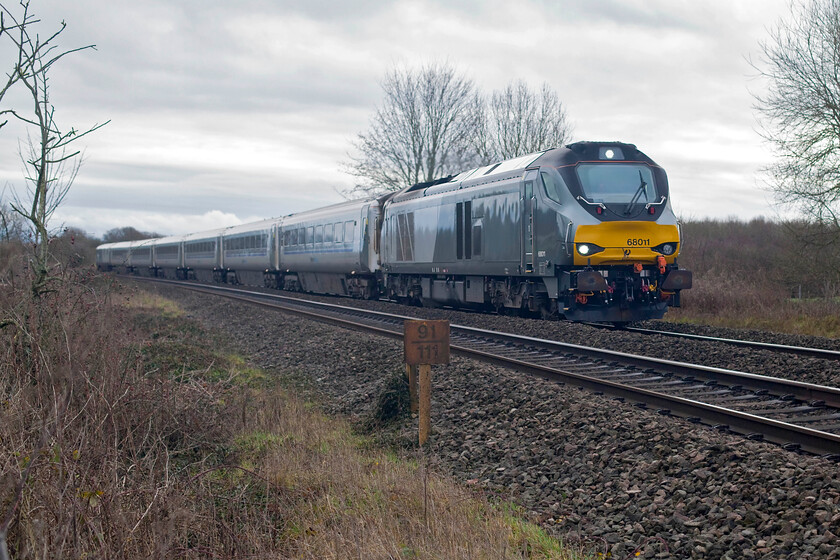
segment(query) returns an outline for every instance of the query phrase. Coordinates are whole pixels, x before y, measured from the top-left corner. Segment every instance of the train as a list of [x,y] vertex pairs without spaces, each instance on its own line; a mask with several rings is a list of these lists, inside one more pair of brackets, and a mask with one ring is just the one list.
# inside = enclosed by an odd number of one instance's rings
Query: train
[[679,307],[682,290],[692,288],[692,272],[677,266],[682,243],[680,227],[670,203],[666,171],[635,146],[627,143],[583,141],[479,167],[433,181],[420,183],[374,198],[351,201],[262,221],[185,235],[99,245],[95,255],[99,270],[166,278],[218,283],[260,285],[268,288],[369,299],[384,298],[412,305],[483,309],[496,312],[619,325],[663,317],[668,307]]

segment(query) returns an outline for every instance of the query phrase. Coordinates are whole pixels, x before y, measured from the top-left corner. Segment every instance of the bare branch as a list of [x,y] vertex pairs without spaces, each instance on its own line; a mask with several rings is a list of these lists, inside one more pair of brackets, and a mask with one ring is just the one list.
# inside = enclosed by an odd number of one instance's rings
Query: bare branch
[[762,135],[774,150],[776,161],[766,169],[771,179],[771,186],[779,202],[799,209],[811,220],[839,228],[838,213],[840,209],[840,3],[836,0],[803,0],[792,4],[789,18],[781,21],[770,31],[768,40],[761,43],[762,60],[753,66],[769,85],[766,95],[755,95],[756,107],[762,120]]
[[354,195],[376,195],[418,183],[430,181],[477,166],[561,145],[568,141],[571,130],[563,107],[556,93],[545,83],[537,94],[532,92],[524,82],[511,83],[503,92],[494,92],[488,105],[471,80],[457,74],[451,66],[444,64],[431,64],[416,71],[400,68],[389,71],[382,82],[384,101],[376,110],[367,131],[358,135],[354,145],[356,152],[344,166],[345,171],[362,181],[348,193]]
[[538,92],[533,92],[524,81],[510,82],[504,90],[494,92],[490,99],[487,118],[481,131],[482,135],[477,141],[486,163],[508,159],[522,155],[561,146],[569,141],[572,129],[563,106],[558,96],[546,82]]
[[[21,157],[26,171],[26,203],[20,192],[15,192],[11,208],[28,222],[35,241],[32,292],[36,297],[49,291],[47,284],[52,277],[49,272],[49,222],[52,215],[65,198],[81,166],[80,151],[70,149],[71,144],[106,125],[110,121],[81,130],[71,127],[65,132],[56,119],[56,110],[50,99],[49,72],[55,64],[70,54],[95,48],[95,44],[62,50],[56,42],[66,28],[65,21],[43,41],[34,26],[40,22],[29,13],[29,0],[21,0],[22,15],[16,15],[0,2],[0,13],[12,23],[0,38],[9,39],[18,52],[18,60],[8,77],[8,85],[0,93],[4,93],[13,85],[20,85],[28,92],[32,105],[25,113],[19,108],[4,109],[2,114],[9,114],[34,130],[34,138],[28,137],[28,150],[21,150]],[[14,33],[9,34],[8,29],[14,29]]]
[[382,84],[385,99],[372,117],[368,132],[359,134],[354,146],[359,155],[352,155],[344,167],[347,172],[361,180],[353,194],[376,194],[447,175],[475,163],[476,155],[470,144],[475,135],[475,128],[481,120],[481,105],[473,82],[458,73],[448,64],[430,64],[415,72],[407,69],[397,68],[387,73]]

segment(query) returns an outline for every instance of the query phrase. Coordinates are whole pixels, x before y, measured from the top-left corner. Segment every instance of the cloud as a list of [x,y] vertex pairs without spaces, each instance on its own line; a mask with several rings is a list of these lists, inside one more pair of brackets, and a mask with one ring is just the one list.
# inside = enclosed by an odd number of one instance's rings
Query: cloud
[[86,233],[100,237],[109,230],[129,226],[145,232],[157,233],[163,236],[185,234],[241,224],[259,220],[259,216],[249,216],[241,218],[234,214],[218,210],[214,210],[198,214],[165,213],[131,210],[125,210],[117,214],[99,212],[101,210],[67,205],[57,210],[52,223],[53,227],[69,226],[79,223],[97,223],[95,228],[85,229]]
[[[96,42],[98,50],[76,53],[60,61],[51,81],[60,124],[82,128],[111,118],[109,126],[84,139],[86,161],[63,210],[68,224],[99,232],[140,219],[154,230],[155,217],[168,216],[162,223],[203,226],[206,215],[268,217],[336,202],[353,180],[339,169],[357,133],[363,131],[381,98],[379,79],[395,63],[411,66],[447,59],[488,92],[520,77],[535,86],[545,81],[557,90],[575,124],[577,139],[615,139],[635,143],[670,173],[674,205],[689,203],[701,215],[730,215],[735,204],[746,216],[772,212],[757,175],[769,156],[756,133],[748,86],[751,69],[745,59],[786,7],[786,0],[730,2],[678,3],[668,0],[523,1],[431,0],[336,2],[332,0],[292,0],[103,2],[45,0],[33,5],[49,28],[66,19],[68,27],[61,44],[69,48]],[[21,184],[16,141],[25,132],[11,126],[0,131],[0,183]],[[5,101],[23,106],[29,101],[19,95]]]

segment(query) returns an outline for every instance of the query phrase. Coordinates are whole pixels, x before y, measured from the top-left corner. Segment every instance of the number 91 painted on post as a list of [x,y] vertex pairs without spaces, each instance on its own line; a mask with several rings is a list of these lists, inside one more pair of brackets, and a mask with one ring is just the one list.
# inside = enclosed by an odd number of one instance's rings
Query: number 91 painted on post
[[449,321],[443,320],[405,320],[404,325],[404,345],[405,363],[409,365],[421,365],[448,364],[450,352],[450,328]]

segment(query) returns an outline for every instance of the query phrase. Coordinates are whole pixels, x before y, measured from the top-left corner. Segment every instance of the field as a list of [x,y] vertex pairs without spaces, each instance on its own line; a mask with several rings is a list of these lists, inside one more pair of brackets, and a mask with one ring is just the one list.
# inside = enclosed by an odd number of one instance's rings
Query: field
[[759,219],[748,222],[736,221],[690,221],[683,224],[682,231],[684,242],[679,265],[694,272],[694,287],[683,295],[683,308],[669,311],[666,319],[671,321],[832,337],[840,337],[840,244],[827,231],[796,222],[778,223]]
[[[0,243],[0,379],[4,380],[0,409],[0,558],[6,545],[13,558],[56,557],[133,557],[234,558],[274,555],[299,558],[340,558],[349,550],[361,557],[426,558],[588,558],[582,549],[566,548],[524,518],[515,505],[488,500],[426,469],[422,453],[375,449],[361,427],[321,415],[317,402],[304,399],[279,371],[260,371],[227,348],[226,341],[200,327],[171,302],[130,291],[91,270],[94,241],[80,232],[69,232],[53,243],[56,260],[52,290],[36,298],[29,291],[25,246]],[[679,264],[694,271],[694,288],[684,295],[683,308],[670,311],[667,320],[837,337],[840,333],[840,255],[813,230],[805,243],[801,223],[692,221],[683,225],[685,244]]]
[[11,266],[2,272],[0,348],[0,466],[0,557],[5,558],[347,558],[590,558],[576,548],[566,548],[528,520],[515,505],[488,499],[429,470],[422,451],[382,451],[345,420],[325,417],[316,402],[298,397],[281,368],[268,372],[251,367],[246,358],[232,352],[223,338],[200,327],[172,302],[123,287],[85,267],[63,268],[52,292],[35,299],[29,294],[26,273]]

